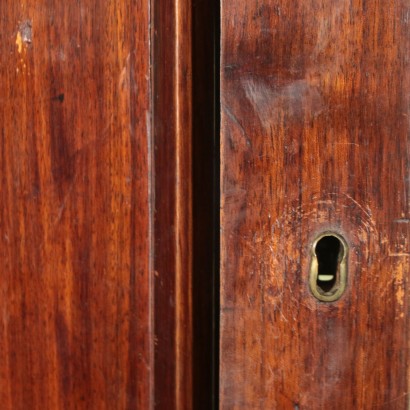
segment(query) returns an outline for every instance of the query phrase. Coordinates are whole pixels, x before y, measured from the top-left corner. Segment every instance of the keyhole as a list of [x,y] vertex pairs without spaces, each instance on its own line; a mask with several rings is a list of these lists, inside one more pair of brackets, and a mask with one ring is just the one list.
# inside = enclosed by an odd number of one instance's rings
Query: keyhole
[[347,270],[347,244],[341,236],[335,233],[324,233],[315,240],[312,249],[312,258],[309,281],[311,290],[314,296],[323,301],[334,301],[338,299],[344,291],[346,286]]
[[343,247],[339,239],[334,236],[323,236],[317,243],[315,251],[318,261],[318,265],[317,286],[321,288],[325,292],[329,292],[334,286],[336,282],[340,260],[343,255]]

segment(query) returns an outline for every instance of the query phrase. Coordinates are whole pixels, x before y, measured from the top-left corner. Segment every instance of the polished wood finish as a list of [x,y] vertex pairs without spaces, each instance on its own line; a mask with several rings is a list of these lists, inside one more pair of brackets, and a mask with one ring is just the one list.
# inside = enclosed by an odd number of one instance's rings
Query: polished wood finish
[[118,2],[90,0],[84,2],[44,0],[29,0],[24,2],[3,1],[0,6],[2,40],[1,44],[0,85],[2,100],[0,111],[1,135],[1,231],[0,250],[1,322],[0,401],[2,409],[117,409],[151,407],[152,366],[151,307],[150,301],[151,257],[150,134],[150,55],[149,4],[145,1],[125,1]]
[[0,329],[0,408],[5,409],[192,409],[192,210],[191,141],[192,137],[191,44],[191,2],[187,0],[156,2],[146,0],[84,1],[27,0],[22,3],[6,0],[0,3],[1,33],[0,87],[2,102],[0,109],[1,136],[0,277],[2,319]]
[[[222,0],[221,117],[221,334],[220,399],[222,409],[407,409],[409,405],[409,355],[410,191],[409,115],[410,77],[410,3],[406,0],[381,1],[377,0],[242,1]],[[312,244],[317,235],[329,229],[343,236],[349,245],[347,290],[338,301],[331,303],[318,302],[309,291],[308,280]]]

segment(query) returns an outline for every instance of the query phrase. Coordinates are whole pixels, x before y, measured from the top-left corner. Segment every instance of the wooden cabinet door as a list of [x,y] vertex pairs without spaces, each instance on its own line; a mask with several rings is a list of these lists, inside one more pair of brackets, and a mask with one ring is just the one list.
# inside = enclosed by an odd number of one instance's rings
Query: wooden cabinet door
[[191,244],[192,233],[191,188],[191,93],[191,28],[191,2],[132,0],[27,0],[20,2],[5,0],[0,3],[0,96],[0,295],[0,408],[6,410],[108,409],[188,409],[192,407]]
[[409,365],[410,169],[409,111],[410,93],[410,3],[406,0],[381,1],[377,0],[239,1],[221,0],[221,231],[220,408],[225,409],[407,409],[409,405]]
[[0,409],[211,409],[408,409],[409,403],[410,142],[409,138],[410,66],[410,4],[408,0],[213,1],[76,0],[3,0],[0,5],[0,94],[0,199]]

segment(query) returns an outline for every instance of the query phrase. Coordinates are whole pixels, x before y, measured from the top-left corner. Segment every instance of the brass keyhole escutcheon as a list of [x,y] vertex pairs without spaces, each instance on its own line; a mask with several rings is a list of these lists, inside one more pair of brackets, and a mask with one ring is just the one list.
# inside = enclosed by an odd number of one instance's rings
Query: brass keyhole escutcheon
[[318,236],[313,243],[309,276],[309,284],[311,292],[318,300],[326,302],[333,302],[339,299],[345,291],[347,282],[347,267],[348,247],[347,243],[341,235],[333,232],[325,232]]

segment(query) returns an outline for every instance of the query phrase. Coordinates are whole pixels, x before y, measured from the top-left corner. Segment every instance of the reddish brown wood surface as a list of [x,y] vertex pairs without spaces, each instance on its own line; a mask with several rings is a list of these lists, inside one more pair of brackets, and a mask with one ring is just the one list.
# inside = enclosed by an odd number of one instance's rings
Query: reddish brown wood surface
[[[377,0],[242,1],[222,0],[221,104],[222,116],[221,146],[222,189],[221,240],[221,399],[222,409],[407,409],[409,404],[409,335],[410,207],[409,99],[410,87],[410,2],[406,0],[381,1]],[[308,285],[311,245],[316,236],[327,229],[340,233],[349,244],[348,285],[342,299],[333,303],[318,302],[311,294]]]
[[1,30],[0,93],[1,154],[0,255],[1,322],[0,327],[0,408],[5,409],[146,409],[152,406],[152,355],[150,282],[151,278],[151,170],[150,35],[149,1],[82,1],[29,0],[21,2],[2,1],[0,5]]

